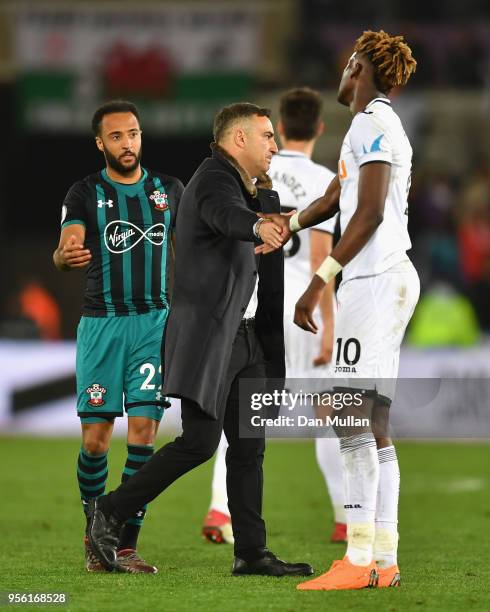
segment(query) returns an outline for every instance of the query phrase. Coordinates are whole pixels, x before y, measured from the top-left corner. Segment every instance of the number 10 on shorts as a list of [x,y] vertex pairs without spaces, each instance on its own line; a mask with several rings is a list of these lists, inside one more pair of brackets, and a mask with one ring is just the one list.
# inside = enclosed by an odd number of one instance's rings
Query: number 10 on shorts
[[339,336],[336,341],[336,349],[335,372],[357,372],[355,367],[359,360],[361,355],[361,346],[359,340],[355,338],[349,338],[345,340]]

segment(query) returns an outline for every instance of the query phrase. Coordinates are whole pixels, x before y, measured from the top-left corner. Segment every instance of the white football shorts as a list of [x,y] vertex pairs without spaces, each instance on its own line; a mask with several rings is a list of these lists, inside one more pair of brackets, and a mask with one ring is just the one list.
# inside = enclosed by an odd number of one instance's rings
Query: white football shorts
[[337,315],[335,323],[333,355],[331,369],[334,386],[376,391],[380,399],[391,401],[394,395],[399,364],[400,347],[408,324],[413,313],[419,297],[420,285],[418,275],[412,263],[408,259],[377,275],[355,278],[341,283],[337,295]]

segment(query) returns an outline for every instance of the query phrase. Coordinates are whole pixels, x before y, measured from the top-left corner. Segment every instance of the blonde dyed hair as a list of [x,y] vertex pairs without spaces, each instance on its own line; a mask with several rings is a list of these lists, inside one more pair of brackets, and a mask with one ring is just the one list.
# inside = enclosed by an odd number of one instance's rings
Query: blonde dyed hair
[[380,90],[386,93],[396,86],[405,86],[412,73],[416,71],[417,61],[413,58],[411,49],[405,42],[403,36],[392,36],[382,30],[378,32],[366,31],[357,39],[354,51],[359,54],[366,55],[374,67],[375,77]]

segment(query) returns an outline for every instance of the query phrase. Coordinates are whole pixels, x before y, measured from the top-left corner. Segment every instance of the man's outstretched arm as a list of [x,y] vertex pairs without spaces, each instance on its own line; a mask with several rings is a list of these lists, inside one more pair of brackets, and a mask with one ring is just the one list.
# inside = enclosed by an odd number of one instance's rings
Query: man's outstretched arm
[[200,184],[196,190],[197,204],[201,219],[215,232],[239,240],[257,242],[261,240],[273,250],[281,247],[281,228],[269,219],[258,219],[256,213],[252,212],[245,204],[241,196],[239,186],[236,180],[226,172],[220,171],[211,171],[200,179]]
[[91,260],[91,255],[90,250],[84,247],[85,235],[85,226],[78,224],[72,224],[62,229],[60,237],[59,245],[53,254],[53,261],[56,267],[60,271],[68,271],[79,268],[83,268],[89,264]]
[[[261,213],[260,215],[269,219],[282,228],[281,242],[283,246],[288,241],[293,233],[313,226],[332,217],[339,210],[340,188],[340,182],[336,174],[328,186],[324,195],[311,203],[307,208],[300,212],[276,214]],[[265,254],[274,250],[266,245],[257,248],[255,252]]]
[[[319,304],[323,328],[320,352],[315,358],[312,365],[316,367],[327,364],[331,361],[333,348],[334,335],[334,302],[335,282],[333,278],[324,288]],[[310,258],[311,270],[314,275],[321,264],[328,256],[332,252],[333,238],[332,234],[314,228],[310,232]]]
[[298,226],[297,230],[311,227],[334,216],[339,209],[340,192],[341,190],[338,175],[335,176],[328,186],[324,195],[313,202],[305,209],[297,214],[297,220],[293,216],[291,220],[291,229],[294,229],[296,221]]

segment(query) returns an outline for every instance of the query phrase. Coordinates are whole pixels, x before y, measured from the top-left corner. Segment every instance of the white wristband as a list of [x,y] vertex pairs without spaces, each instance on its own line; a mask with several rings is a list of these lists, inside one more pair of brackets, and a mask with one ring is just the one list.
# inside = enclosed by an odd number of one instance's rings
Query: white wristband
[[295,233],[302,229],[302,228],[299,222],[299,212],[296,212],[290,217],[289,226],[291,233]]
[[326,284],[338,274],[342,270],[342,266],[332,257],[328,256],[323,262],[318,269],[316,273]]

